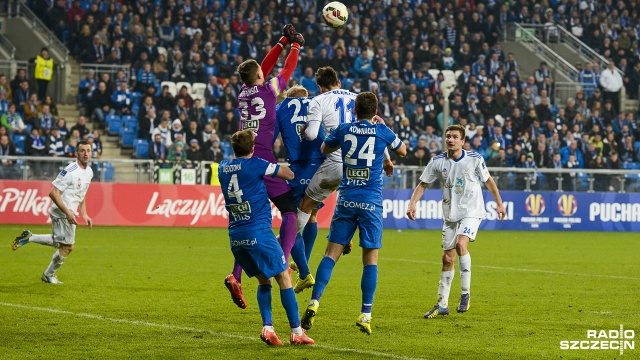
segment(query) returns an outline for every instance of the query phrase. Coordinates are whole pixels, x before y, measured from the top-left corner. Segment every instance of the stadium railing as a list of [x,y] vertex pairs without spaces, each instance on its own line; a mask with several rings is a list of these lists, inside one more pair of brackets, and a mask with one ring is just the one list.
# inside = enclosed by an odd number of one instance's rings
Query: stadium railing
[[16,49],[14,45],[10,42],[8,38],[6,38],[1,32],[0,35],[0,48],[2,48],[2,50],[8,54],[10,60],[13,60],[15,57],[15,51]]
[[[490,167],[490,171],[500,190],[537,191],[542,190],[592,192],[597,191],[620,192],[640,192],[640,163],[625,163],[625,169],[620,170],[602,169],[538,169]],[[161,176],[170,173],[171,183],[181,183],[183,169],[188,169],[190,178],[196,184],[209,185],[213,162],[209,161],[192,162],[187,160],[179,161],[162,161],[131,159],[101,159],[92,161],[95,181],[126,183],[167,183],[168,178]],[[13,156],[0,156],[0,179],[27,180],[50,180],[69,163],[75,159],[67,158]],[[382,185],[386,188],[415,188],[425,167],[397,165],[393,177],[384,177]],[[10,160],[14,165],[5,165]]]
[[[506,32],[509,40],[519,41],[532,43],[535,52],[546,60],[550,69],[554,71],[561,71],[571,79],[571,80],[578,80],[579,71],[571,64],[546,45],[540,39],[540,37],[544,38],[544,35],[540,32],[544,31],[544,25],[521,24],[517,23],[509,23],[509,31]],[[553,80],[559,80],[556,75]]]
[[[41,157],[19,156],[0,156],[0,179],[9,180],[40,180],[51,181],[67,165],[76,159],[65,157]],[[132,183],[154,183],[154,173],[153,169],[154,165],[152,160],[140,160],[118,159],[95,159],[91,161],[91,166],[94,171],[94,181],[107,182]],[[9,161],[13,164],[8,165]]]
[[17,73],[17,69],[28,69],[28,61],[8,60],[0,60],[0,73],[7,76],[8,81],[10,81],[14,78]]
[[95,79],[98,80],[100,75],[104,73],[108,73],[112,81],[116,78],[117,72],[124,69],[125,77],[126,81],[129,82],[131,74],[130,67],[129,65],[109,65],[93,63],[83,63],[80,65],[81,69],[81,80],[84,78],[89,70],[93,70],[95,73]]
[[29,22],[31,27],[34,32],[37,32],[44,37],[47,43],[47,47],[55,51],[63,57],[65,66],[69,59],[69,51],[66,47],[42,21],[28,6],[25,0],[14,1],[16,7],[14,13],[25,18]]
[[[608,60],[604,56],[600,54],[584,43],[578,38],[562,26],[559,26],[560,41],[565,43],[571,47],[571,48],[575,49],[584,56],[590,59],[595,62],[597,61],[601,69],[606,69],[608,66]],[[624,77],[624,72],[616,66],[616,70]]]

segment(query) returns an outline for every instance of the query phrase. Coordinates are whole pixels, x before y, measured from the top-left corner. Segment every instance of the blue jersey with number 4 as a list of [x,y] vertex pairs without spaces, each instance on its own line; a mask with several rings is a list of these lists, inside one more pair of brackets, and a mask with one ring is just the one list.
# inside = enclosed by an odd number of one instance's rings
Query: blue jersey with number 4
[[393,131],[383,124],[372,124],[368,121],[363,120],[353,123],[340,124],[325,140],[325,146],[332,148],[338,147],[342,148],[343,172],[343,178],[339,188],[341,197],[346,198],[354,197],[382,200],[382,178],[384,154],[384,149],[389,145],[391,150],[397,150],[402,143]]
[[229,234],[232,235],[237,232],[242,232],[251,230],[270,229],[272,225],[271,207],[263,179],[264,176],[274,176],[278,173],[279,165],[271,163],[257,157],[250,158],[239,158],[231,160],[225,160],[220,163],[218,170],[218,175],[225,200],[225,206],[229,214]]
[[286,98],[276,107],[276,130],[274,139],[281,133],[283,143],[287,153],[289,163],[314,159],[324,159],[326,156],[320,152],[320,147],[325,137],[323,131],[319,132],[318,137],[312,141],[303,140],[303,129],[306,124],[309,105],[311,98],[298,97],[296,98]]

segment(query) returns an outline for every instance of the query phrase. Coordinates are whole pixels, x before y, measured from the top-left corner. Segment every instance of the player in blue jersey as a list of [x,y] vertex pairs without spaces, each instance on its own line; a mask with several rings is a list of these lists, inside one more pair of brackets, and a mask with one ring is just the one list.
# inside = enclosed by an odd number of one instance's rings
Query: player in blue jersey
[[363,271],[361,282],[362,298],[362,308],[356,324],[362,331],[371,334],[371,311],[378,278],[378,251],[382,246],[382,184],[384,151],[387,147],[401,157],[406,156],[406,146],[382,121],[380,117],[375,116],[378,103],[376,95],[370,92],[363,92],[356,97],[354,110],[358,122],[341,124],[325,138],[321,149],[324,155],[342,149],[343,174],[335,211],[331,224],[325,256],[321,261],[316,272],[316,282],[313,288],[312,297],[302,321],[302,327],[310,330],[319,307],[319,300],[330,279],[334,266],[342,254],[344,246],[350,242],[357,228],[360,234],[359,244],[362,249]]
[[[276,136],[280,134],[288,156],[288,161],[295,176],[289,183],[293,192],[294,203],[295,207],[301,202],[307,187],[311,179],[324,160],[326,156],[319,151],[324,139],[324,132],[315,139],[310,141],[303,141],[303,131],[306,121],[310,100],[307,90],[303,87],[298,85],[287,90],[285,94],[286,98],[277,106],[276,115]],[[312,212],[302,234],[298,233],[295,244],[291,253],[297,267],[299,277],[293,290],[297,293],[314,285],[315,281],[309,270],[307,261],[310,257],[318,230],[316,217],[318,210],[324,205],[320,204]]]
[[468,311],[470,304],[471,258],[468,249],[469,242],[474,241],[481,222],[486,215],[481,183],[483,183],[492,195],[497,205],[498,218],[503,221],[507,213],[497,186],[489,173],[483,157],[478,153],[464,150],[465,130],[463,126],[457,124],[446,127],[445,134],[447,152],[436,156],[431,159],[420,177],[420,182],[415,188],[407,208],[407,218],[416,221],[416,205],[429,185],[439,180],[442,185],[442,202],[444,223],[442,233],[442,247],[444,251],[442,258],[441,278],[439,283],[437,304],[423,316],[429,319],[449,314],[448,301],[451,284],[454,277],[454,259],[458,256],[461,281],[461,295],[457,312],[462,313]]
[[290,343],[295,344],[314,344],[313,340],[308,337],[301,328],[297,302],[287,270],[288,266],[282,249],[271,229],[272,221],[271,209],[264,180],[267,176],[289,180],[293,179],[294,173],[289,169],[254,156],[254,133],[250,130],[235,132],[231,139],[231,143],[236,159],[221,162],[218,171],[218,175],[225,199],[225,206],[229,214],[229,233],[231,249],[236,260],[242,267],[249,277],[255,276],[259,282],[257,297],[263,324],[261,339],[269,345],[283,345],[273,329],[271,301],[271,278],[275,278],[280,288],[281,299],[291,327]]

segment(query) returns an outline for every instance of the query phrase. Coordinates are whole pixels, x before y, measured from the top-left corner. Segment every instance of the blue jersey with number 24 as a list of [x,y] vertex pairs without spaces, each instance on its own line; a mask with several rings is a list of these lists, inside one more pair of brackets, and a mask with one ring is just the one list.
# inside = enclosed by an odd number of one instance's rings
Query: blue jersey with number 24
[[384,154],[385,147],[390,146],[390,150],[396,150],[403,144],[396,135],[385,124],[372,124],[364,119],[357,122],[341,124],[325,138],[325,146],[332,148],[338,147],[342,148],[343,172],[343,177],[339,188],[341,197],[346,198],[354,197],[369,199],[382,199],[382,178]]

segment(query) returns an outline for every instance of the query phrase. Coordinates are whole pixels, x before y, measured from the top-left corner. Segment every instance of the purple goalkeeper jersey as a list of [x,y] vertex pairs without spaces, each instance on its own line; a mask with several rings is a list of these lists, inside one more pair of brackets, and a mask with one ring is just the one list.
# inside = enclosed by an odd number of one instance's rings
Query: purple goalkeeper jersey
[[273,145],[275,132],[277,96],[286,88],[286,82],[283,76],[279,74],[278,75],[262,85],[253,85],[249,86],[243,85],[238,96],[238,108],[240,112],[240,130],[251,130],[256,134],[254,155],[272,163],[276,161],[273,152]]

